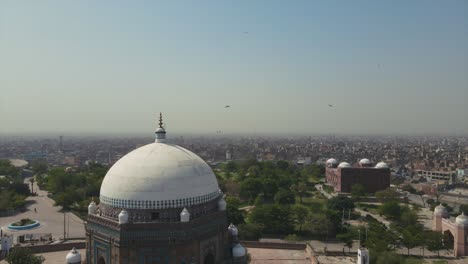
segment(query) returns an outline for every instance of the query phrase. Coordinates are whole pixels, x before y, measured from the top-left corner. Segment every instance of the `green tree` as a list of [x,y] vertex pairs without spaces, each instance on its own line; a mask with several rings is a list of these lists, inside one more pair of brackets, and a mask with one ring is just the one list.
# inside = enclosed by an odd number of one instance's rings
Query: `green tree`
[[363,185],[361,184],[353,184],[351,188],[351,195],[354,199],[358,199],[366,195],[365,189]]
[[341,212],[344,208],[345,211],[349,210],[353,210],[355,208],[354,201],[351,199],[347,197],[341,196],[337,196],[339,197],[334,197],[328,200],[327,203],[327,207],[331,210],[337,211]]
[[304,226],[304,230],[310,233],[311,235],[320,237],[328,239],[334,231],[334,225],[332,221],[328,218],[326,213],[324,212],[311,212],[310,217]]
[[291,207],[291,209],[294,221],[299,225],[299,232],[303,231],[302,230],[303,225],[305,224],[308,219],[309,211],[308,207],[305,206],[300,204],[296,204]]
[[15,247],[9,254],[6,259],[6,261],[10,264],[41,264],[46,260],[41,256],[36,256],[32,254],[30,250],[25,248],[19,247]]
[[293,190],[299,197],[301,205],[303,202],[303,197],[306,195],[307,191],[307,185],[303,182],[299,182],[298,184],[294,184],[291,186],[291,190]]
[[418,216],[415,212],[411,210],[407,207],[403,207],[401,215],[399,221],[400,224],[405,227],[408,226],[412,226],[417,224],[418,222]]
[[348,252],[350,252],[350,250],[352,247],[354,242],[353,240],[358,237],[354,230],[350,229],[346,231],[348,232],[339,234],[336,236],[341,242],[345,244],[346,247],[348,247]]
[[263,178],[262,181],[262,188],[265,198],[269,199],[269,200],[273,199],[274,196],[278,190],[278,188],[277,184],[273,179],[267,178]]
[[263,231],[267,233],[274,234],[290,234],[293,230],[293,222],[291,218],[290,210],[289,206],[275,204],[273,205],[267,205],[256,207],[254,208],[249,216],[250,223],[258,224],[263,226]]
[[230,162],[227,162],[225,166],[225,170],[228,172],[236,172],[238,169],[238,167],[236,163],[232,161],[228,161]]
[[375,193],[376,198],[381,202],[394,201],[398,201],[400,196],[400,195],[395,189],[390,187],[385,190],[379,191]]
[[227,206],[226,207],[226,211],[228,222],[236,225],[244,223],[244,217],[242,212],[239,208],[241,203],[239,199],[235,197],[231,196],[227,196],[226,199]]
[[274,197],[275,202],[278,204],[294,204],[295,202],[295,196],[293,192],[289,190],[285,189],[280,189],[276,194]]
[[395,201],[391,201],[383,203],[379,209],[380,213],[381,214],[391,219],[396,220],[400,218],[401,214],[401,208],[397,202]]
[[439,257],[440,255],[440,250],[444,249],[445,247],[443,241],[443,235],[441,232],[435,231],[427,231],[424,233],[425,241],[426,245],[428,250],[433,251],[437,251],[438,255]]
[[276,165],[278,168],[279,169],[283,171],[287,170],[289,167],[289,163],[287,161],[281,160],[277,162]]
[[0,160],[0,175],[3,175],[11,177],[13,179],[14,179],[18,178],[20,174],[20,170],[11,164],[9,160]]
[[460,204],[459,210],[459,214],[463,213],[462,212],[466,215],[468,215],[468,204],[462,204],[461,206]]
[[41,161],[37,161],[32,164],[32,170],[34,174],[39,175],[47,173],[48,169],[48,166],[47,161],[43,160],[39,160]]
[[262,233],[262,226],[258,224],[252,223],[244,223],[246,224],[241,224],[236,227],[238,227],[239,237],[242,240],[246,240],[255,241],[259,239],[261,237]]
[[262,184],[259,178],[247,178],[241,183],[240,194],[243,196],[247,198],[252,202],[256,197],[262,190]]
[[410,230],[404,229],[402,232],[402,243],[407,249],[407,255],[409,256],[410,249],[420,245],[421,243],[421,239],[419,235],[417,234],[413,234]]

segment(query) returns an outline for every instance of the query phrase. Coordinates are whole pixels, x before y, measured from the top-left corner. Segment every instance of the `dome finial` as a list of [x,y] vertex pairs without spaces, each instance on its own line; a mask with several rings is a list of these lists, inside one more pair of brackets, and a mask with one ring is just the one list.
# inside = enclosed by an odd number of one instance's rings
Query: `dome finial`
[[163,121],[162,114],[160,111],[159,118],[159,122],[158,125],[159,123],[159,128],[163,128]]
[[164,143],[166,139],[165,135],[166,133],[166,132],[163,126],[163,121],[162,114],[160,111],[159,118],[159,124],[158,122],[159,127],[156,130],[155,135],[156,133],[156,138],[155,142],[162,143]]

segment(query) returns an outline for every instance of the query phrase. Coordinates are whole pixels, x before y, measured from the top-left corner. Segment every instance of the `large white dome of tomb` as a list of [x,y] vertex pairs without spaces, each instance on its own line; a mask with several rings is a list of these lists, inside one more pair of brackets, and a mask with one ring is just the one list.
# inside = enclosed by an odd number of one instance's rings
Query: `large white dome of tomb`
[[219,197],[220,193],[218,183],[214,174],[210,167],[198,156],[185,148],[165,142],[165,131],[156,132],[157,139],[155,143],[148,144],[129,153],[116,162],[107,173],[101,185],[100,196],[101,203],[119,208],[159,209],[188,207],[192,205],[204,203]]

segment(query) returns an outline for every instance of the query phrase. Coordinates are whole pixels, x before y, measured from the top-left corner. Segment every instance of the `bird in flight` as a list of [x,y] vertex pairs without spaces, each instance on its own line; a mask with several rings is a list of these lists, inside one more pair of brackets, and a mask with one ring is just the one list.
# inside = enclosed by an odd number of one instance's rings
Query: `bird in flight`
[[230,105],[227,105],[223,108],[230,108]]
[[333,107],[333,105],[329,104],[328,105],[329,107]]

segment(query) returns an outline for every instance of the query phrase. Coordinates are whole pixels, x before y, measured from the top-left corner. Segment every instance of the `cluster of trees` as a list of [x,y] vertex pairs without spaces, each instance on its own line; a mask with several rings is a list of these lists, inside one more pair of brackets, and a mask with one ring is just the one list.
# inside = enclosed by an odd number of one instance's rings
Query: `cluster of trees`
[[37,175],[36,178],[37,182],[41,188],[44,188],[49,191],[56,203],[66,209],[72,209],[85,212],[88,205],[92,197],[98,198],[101,184],[104,177],[108,170],[108,167],[97,163],[92,163],[76,171],[67,171],[63,168],[55,168],[51,170],[46,174]]
[[[301,167],[292,165],[286,161],[268,162],[261,162],[252,159],[241,162],[227,162],[217,174],[222,190],[230,196],[227,200],[228,207],[227,212],[229,221],[239,225],[239,234],[242,239],[253,240],[257,239],[264,234],[298,235],[313,234],[326,236],[326,231],[335,232],[335,223],[329,220],[333,211],[327,209],[323,202],[304,202],[305,198],[309,196],[315,182],[319,181],[324,176],[324,167],[314,164]],[[243,205],[254,205],[250,209],[248,214],[244,215],[237,209]],[[328,224],[331,228],[323,228]],[[238,198],[231,197],[238,196]]]
[[10,251],[9,255],[7,256],[6,261],[10,264],[41,264],[45,261],[44,257],[40,256],[33,255],[30,250],[25,248],[19,247],[15,247],[14,250]]
[[30,195],[30,191],[28,185],[23,183],[23,180],[20,175],[20,170],[12,165],[10,163],[8,160],[0,160],[0,175],[5,176],[0,179],[0,210],[4,210],[15,209],[24,206],[25,202],[25,198]]
[[263,200],[267,203],[276,202],[282,204],[294,204],[296,195],[302,203],[303,198],[307,195],[307,190],[313,185],[313,181],[322,177],[324,170],[323,166],[319,166],[314,164],[302,167],[293,166],[286,161],[268,162],[259,162],[253,158],[242,162],[229,162],[224,165],[222,169],[222,175],[218,173],[218,180],[223,191],[227,193],[235,196],[239,195],[242,200],[246,201],[250,204],[254,204],[257,197],[261,195]]

